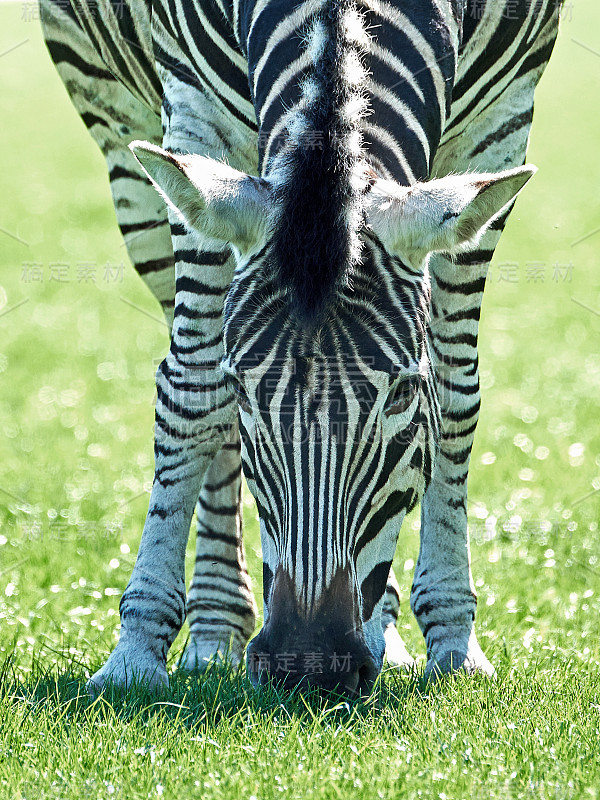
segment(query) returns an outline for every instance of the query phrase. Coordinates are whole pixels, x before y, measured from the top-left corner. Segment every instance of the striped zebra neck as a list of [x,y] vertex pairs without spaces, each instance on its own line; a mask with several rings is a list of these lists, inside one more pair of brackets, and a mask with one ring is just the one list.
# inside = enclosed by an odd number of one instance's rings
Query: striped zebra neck
[[291,298],[291,307],[302,322],[311,326],[322,319],[337,290],[351,279],[352,270],[360,256],[359,232],[364,217],[359,182],[353,177],[363,156],[359,126],[366,109],[364,85],[365,72],[361,59],[368,41],[362,19],[353,0],[329,0],[311,19],[305,41],[305,50],[311,62],[300,83],[301,96],[296,110],[286,124],[285,141],[267,168],[276,181],[276,200],[278,211],[271,252],[278,284]]

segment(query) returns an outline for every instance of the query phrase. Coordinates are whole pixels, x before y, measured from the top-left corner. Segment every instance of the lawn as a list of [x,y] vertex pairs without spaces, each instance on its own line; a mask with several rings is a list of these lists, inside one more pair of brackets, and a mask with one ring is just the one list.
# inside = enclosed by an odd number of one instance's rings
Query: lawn
[[[102,663],[118,637],[118,599],[130,574],[145,514],[152,475],[153,374],[169,342],[159,307],[130,267],[116,226],[102,157],[70,104],[43,46],[33,3],[0,4],[0,84],[3,96],[0,337],[0,798],[240,798],[262,800],[282,796],[304,798],[594,798],[600,795],[600,532],[600,428],[598,424],[600,292],[596,254],[600,241],[599,160],[600,10],[593,0],[568,3],[557,48],[539,89],[529,158],[541,169],[518,202],[492,267],[482,316],[481,355],[483,406],[471,467],[469,510],[480,641],[499,673],[496,683],[462,678],[426,689],[415,680],[388,675],[370,699],[351,704],[253,691],[243,675],[214,669],[202,679],[173,678],[170,692],[157,699],[143,694],[87,699],[84,679]],[[396,561],[403,608],[401,629],[410,650],[424,662],[424,643],[407,605],[418,544],[418,515],[412,515],[401,532]],[[247,554],[258,598],[261,592],[260,547],[255,506],[246,495]],[[185,640],[185,629],[172,650],[173,666]]]

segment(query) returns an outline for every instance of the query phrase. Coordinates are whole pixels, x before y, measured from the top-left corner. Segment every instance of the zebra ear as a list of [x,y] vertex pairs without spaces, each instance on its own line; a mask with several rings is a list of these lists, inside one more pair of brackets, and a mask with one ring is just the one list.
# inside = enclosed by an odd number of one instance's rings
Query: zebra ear
[[229,243],[244,252],[253,248],[265,233],[266,210],[269,204],[270,186],[267,181],[249,176],[213,159],[198,155],[175,155],[147,142],[135,141],[130,144],[130,149],[157,190],[189,227],[207,237]]
[[536,171],[535,167],[527,165],[500,173],[455,175],[416,184],[410,187],[403,187],[391,181],[377,181],[372,188],[368,219],[374,231],[381,239],[390,252],[400,256],[416,267],[421,266],[430,252],[443,252],[454,254],[473,248],[494,219],[509,205]]

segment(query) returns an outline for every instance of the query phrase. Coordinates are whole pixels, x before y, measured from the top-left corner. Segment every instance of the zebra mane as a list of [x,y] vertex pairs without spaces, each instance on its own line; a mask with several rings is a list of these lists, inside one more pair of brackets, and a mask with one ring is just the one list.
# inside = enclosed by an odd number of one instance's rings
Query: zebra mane
[[278,221],[274,229],[272,249],[279,285],[291,295],[294,312],[305,323],[318,324],[337,291],[345,282],[350,284],[353,267],[360,257],[359,230],[363,220],[362,195],[355,175],[362,153],[359,125],[367,106],[364,88],[366,74],[361,59],[368,45],[368,37],[354,0],[327,0],[312,22],[305,41],[312,63],[301,85],[302,97],[298,110],[287,127],[289,139],[287,147],[278,157],[283,177],[277,193]]

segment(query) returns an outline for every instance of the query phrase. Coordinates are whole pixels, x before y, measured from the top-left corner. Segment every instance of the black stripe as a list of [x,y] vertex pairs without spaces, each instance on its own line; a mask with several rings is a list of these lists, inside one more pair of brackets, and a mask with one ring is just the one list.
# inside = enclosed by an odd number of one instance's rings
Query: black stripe
[[176,293],[187,292],[199,295],[220,296],[224,295],[229,287],[227,286],[212,286],[196,279],[184,275],[177,278],[176,283]]
[[124,168],[122,166],[116,165],[109,172],[109,178],[111,182],[121,179],[130,179],[147,183],[147,179],[146,176],[135,171]]
[[224,506],[214,506],[210,504],[200,496],[198,500],[198,503],[201,508],[211,514],[219,516],[236,516],[238,508],[237,504]]
[[195,265],[210,266],[221,266],[226,263],[230,255],[230,251],[226,250],[214,252],[215,251],[200,251],[192,249],[175,249],[174,256],[176,262],[183,262]]
[[163,258],[137,263],[135,264],[135,268],[139,275],[142,276],[152,272],[157,272],[166,269],[173,269],[173,263],[171,259],[167,258]]
[[183,303],[179,303],[174,310],[174,314],[175,318],[183,317],[192,320],[198,320],[202,319],[211,320],[222,318],[223,312],[219,310],[205,311],[197,309],[191,309]]
[[47,46],[53,61],[57,65],[65,63],[73,67],[79,71],[85,76],[97,79],[115,81],[115,78],[110,71],[98,67],[83,60],[79,54],[66,44],[51,39],[46,41]]
[[84,112],[81,116],[82,120],[88,129],[90,129],[95,125],[100,125],[106,128],[110,128],[110,122],[103,118],[90,112]]
[[455,263],[461,266],[466,266],[483,265],[489,263],[492,259],[495,250],[477,250],[465,253],[461,253],[456,256]]
[[533,116],[533,106],[530,109],[516,116],[504,123],[496,130],[480,142],[470,155],[472,157],[482,153],[490,146],[501,141],[522,128],[531,124]]
[[140,231],[149,231],[168,224],[168,221],[166,219],[162,220],[149,221],[147,220],[141,222],[128,224],[119,224],[120,229],[123,236]]
[[481,277],[469,282],[459,283],[456,284],[447,282],[440,278],[439,275],[435,274],[434,279],[437,286],[445,292],[450,293],[457,293],[466,295],[470,295],[474,293],[483,293],[485,286],[485,277]]

